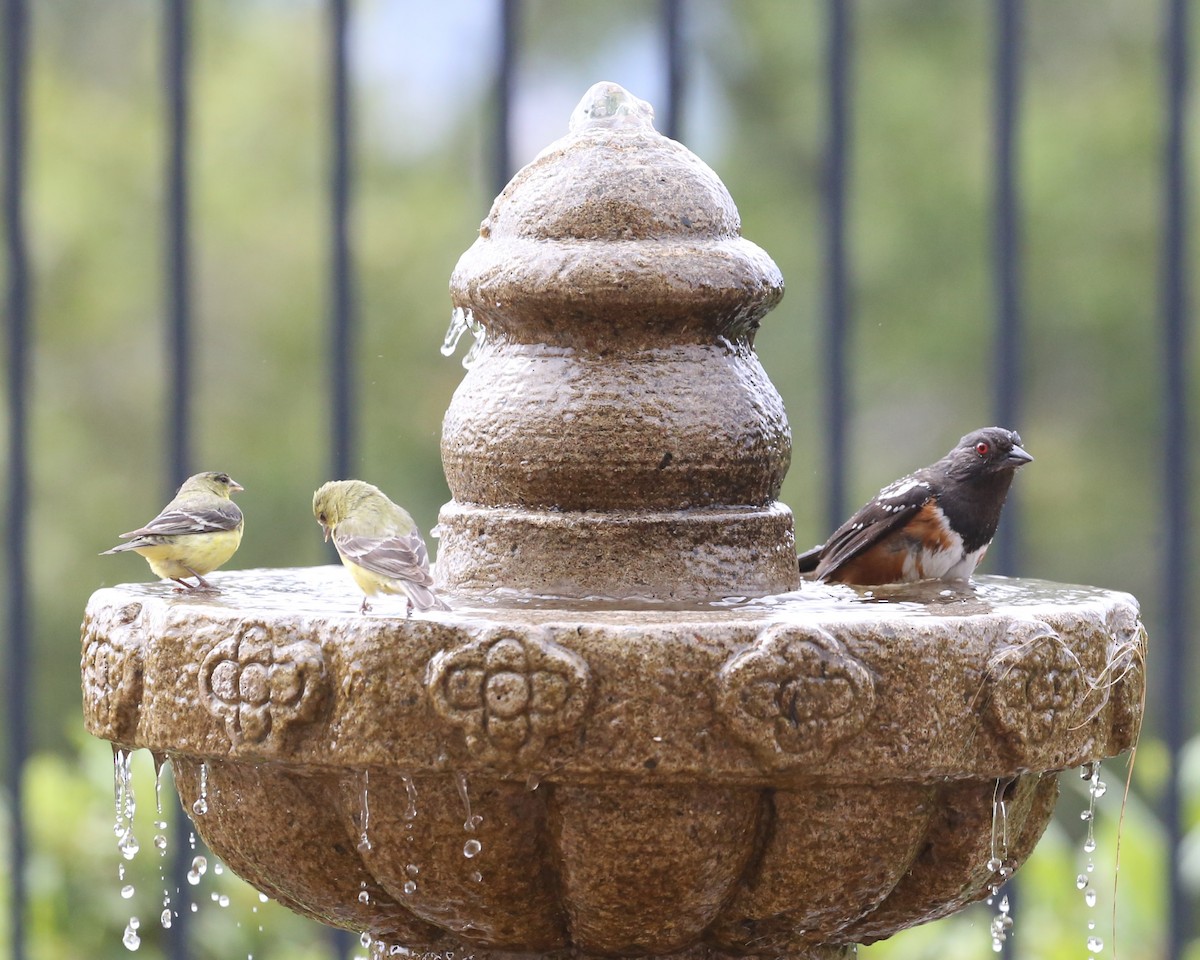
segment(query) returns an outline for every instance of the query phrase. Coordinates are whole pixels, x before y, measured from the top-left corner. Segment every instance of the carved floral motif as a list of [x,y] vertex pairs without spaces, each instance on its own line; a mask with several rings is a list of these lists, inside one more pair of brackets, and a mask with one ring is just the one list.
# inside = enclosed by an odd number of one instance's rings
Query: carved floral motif
[[[1062,723],[1060,717],[1076,713],[1087,690],[1079,660],[1057,633],[1041,621],[1016,621],[1008,626],[1008,644],[1003,651],[989,666],[988,676],[987,716],[1001,733],[1028,744],[1044,743]],[[1095,714],[1103,702],[1088,711]],[[1108,691],[1100,689],[1096,692],[1103,697]]]
[[115,742],[129,743],[134,739],[143,692],[143,666],[140,634],[137,627],[142,608],[140,603],[133,602],[88,618],[83,627],[81,664],[84,708],[90,725]]
[[425,679],[434,709],[449,722],[462,728],[468,748],[483,757],[507,757],[536,753],[547,739],[571,731],[580,722],[589,696],[590,676],[586,663],[577,654],[539,637],[500,632],[483,637],[463,647],[438,653],[430,662]]
[[875,709],[875,691],[871,675],[861,662],[847,654],[835,638],[817,627],[776,626],[763,632],[754,646],[733,657],[722,667],[718,679],[720,704],[735,733],[764,760],[780,767],[795,761],[827,756],[837,743],[861,730]]
[[213,715],[223,719],[230,741],[236,746],[244,742],[256,743],[276,739],[292,724],[312,721],[328,697],[329,686],[323,654],[319,645],[310,641],[300,641],[278,646],[272,641],[269,629],[262,624],[244,624],[235,635],[216,644],[203,660],[199,676],[200,697]]

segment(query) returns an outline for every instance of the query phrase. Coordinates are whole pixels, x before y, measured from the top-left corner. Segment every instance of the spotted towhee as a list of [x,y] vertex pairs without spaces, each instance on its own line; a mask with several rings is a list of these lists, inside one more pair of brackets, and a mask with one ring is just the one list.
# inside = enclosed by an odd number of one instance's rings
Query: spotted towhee
[[1034,459],[1023,449],[1017,432],[993,426],[969,433],[942,459],[888,485],[833,533],[826,543],[799,555],[799,569],[817,580],[872,585],[928,579],[968,579],[982,559],[994,535],[1016,469]]

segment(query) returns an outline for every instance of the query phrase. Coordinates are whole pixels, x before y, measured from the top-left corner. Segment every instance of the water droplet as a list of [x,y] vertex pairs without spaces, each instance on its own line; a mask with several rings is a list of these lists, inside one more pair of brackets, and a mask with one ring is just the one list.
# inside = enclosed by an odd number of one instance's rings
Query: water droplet
[[193,859],[191,867],[187,875],[188,882],[192,885],[196,885],[200,882],[200,878],[204,875],[207,870],[207,859],[202,855],[198,855]]
[[123,858],[128,861],[132,861],[140,849],[139,845],[131,830],[126,832],[118,842],[118,846]]
[[140,946],[141,941],[137,931],[140,924],[136,917],[132,917],[126,927],[123,936],[122,941],[126,948],[131,951],[136,951]]
[[481,852],[482,848],[482,844],[477,840],[473,838],[465,842],[463,849],[463,856],[469,859],[473,858]]
[[163,929],[170,929],[172,925],[172,911],[168,908],[164,908],[160,917],[160,923]]
[[1095,906],[1097,901],[1097,895],[1094,889],[1089,888],[1085,893],[1085,903],[1090,908]]
[[1088,877],[1084,874],[1078,874],[1076,880],[1076,884],[1077,889],[1082,890],[1086,888],[1089,882]]
[[162,834],[157,834],[154,838],[154,846],[159,850],[160,854],[165,855],[168,844],[167,837]]
[[363,947],[369,948],[371,944],[371,937],[369,932],[365,931],[360,935],[360,942]]
[[482,874],[478,871],[474,871],[471,875],[471,880],[476,883],[480,883],[483,879]]
[[258,895],[259,901],[264,904],[268,902],[269,898],[265,893],[260,892]]
[[1095,953],[1101,952],[1104,946],[1104,942],[1100,937],[1092,936],[1087,939],[1087,948],[1090,952]]
[[407,880],[403,886],[403,892],[408,895],[414,894],[417,890],[417,883],[412,880]]
[[525,784],[525,789],[531,792],[537,790],[540,784],[540,777],[535,774],[530,774],[527,778]]
[[190,905],[191,912],[196,913],[198,910],[198,904],[193,901]]
[[135,893],[135,889],[133,885],[126,884],[121,890],[121,897],[125,899],[131,899]]
[[1090,853],[1094,852],[1096,848],[1096,842],[1093,837],[1089,837],[1085,842],[1083,848],[1085,852]]
[[200,768],[199,795],[192,805],[192,810],[196,815],[201,816],[207,814],[208,810],[207,794],[208,780],[208,766],[206,762],[202,762]]
[[405,789],[407,801],[403,816],[404,820],[411,821],[417,817],[417,794],[415,785],[411,776],[407,775],[400,775],[401,782]]
[[1080,812],[1080,817],[1081,821],[1088,822],[1093,820],[1094,816],[1094,813],[1091,809]]
[[993,873],[1000,871],[1003,865],[1002,861],[994,857],[987,861],[986,866],[987,870]]
[[367,890],[364,889],[359,892],[358,897],[359,902],[365,904],[370,903],[370,896]]
[[419,873],[419,867],[415,864],[410,863],[406,867],[406,872],[409,877],[415,878]]

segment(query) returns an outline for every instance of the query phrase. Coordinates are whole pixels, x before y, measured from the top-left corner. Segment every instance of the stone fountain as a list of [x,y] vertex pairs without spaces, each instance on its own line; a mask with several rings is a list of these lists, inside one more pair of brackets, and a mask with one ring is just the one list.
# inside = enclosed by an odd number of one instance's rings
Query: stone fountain
[[519,172],[499,197],[450,281],[457,322],[477,334],[474,359],[446,414],[441,451],[453,499],[441,512],[437,577],[455,612],[404,619],[403,600],[367,616],[340,566],[215,574],[219,594],[181,597],[159,583],[97,590],[83,621],[83,697],[88,730],[126,749],[146,748],[170,759],[181,799],[204,840],[239,876],[292,909],[328,924],[370,933],[376,954],[831,958],[981,899],[1028,856],[1052,814],[1059,771],[1128,750],[1140,727],[1145,636],[1133,597],[1098,589],[983,577],[972,587],[864,591],[799,583],[790,511],[777,500],[791,452],[784,407],[753,351],[759,321],[782,297],[782,278],[767,254],[741,236],[738,212],[718,176],[687,149],[653,131],[650,108],[612,84],[589,90],[566,135]]

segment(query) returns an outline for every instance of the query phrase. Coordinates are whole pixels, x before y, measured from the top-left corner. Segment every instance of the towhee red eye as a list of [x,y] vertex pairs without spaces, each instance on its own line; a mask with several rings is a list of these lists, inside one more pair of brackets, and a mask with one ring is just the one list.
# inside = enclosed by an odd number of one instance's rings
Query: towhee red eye
[[978,455],[982,457],[987,455],[990,451],[990,447],[988,443],[984,441],[981,441],[975,445],[975,449]]

